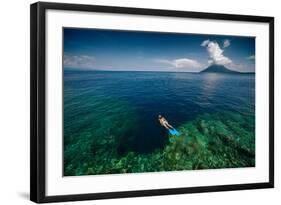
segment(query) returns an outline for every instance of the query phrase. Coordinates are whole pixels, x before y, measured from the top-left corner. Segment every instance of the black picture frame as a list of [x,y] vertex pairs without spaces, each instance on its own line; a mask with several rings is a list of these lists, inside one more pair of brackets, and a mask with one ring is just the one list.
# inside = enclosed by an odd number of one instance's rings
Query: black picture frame
[[[102,6],[75,4],[55,3],[39,2],[31,5],[30,10],[30,199],[35,202],[39,203],[68,201],[106,199],[115,198],[149,196],[159,195],[180,194],[204,192],[239,190],[251,189],[270,188],[274,188],[274,18],[261,16],[237,15],[210,13],[165,10],[136,8]],[[159,16],[201,19],[207,19],[237,21],[258,22],[268,23],[269,27],[269,119],[269,181],[261,183],[238,184],[234,184],[215,186],[209,186],[186,188],[176,188],[117,192],[97,193],[51,196],[46,196],[46,191],[45,189],[46,183],[45,179],[46,173],[45,149],[46,143],[45,135],[46,131],[45,123],[46,105],[46,95],[45,91],[46,87],[45,74],[46,74],[45,61],[45,39],[46,11],[47,9],[74,11],[131,14],[151,16]]]

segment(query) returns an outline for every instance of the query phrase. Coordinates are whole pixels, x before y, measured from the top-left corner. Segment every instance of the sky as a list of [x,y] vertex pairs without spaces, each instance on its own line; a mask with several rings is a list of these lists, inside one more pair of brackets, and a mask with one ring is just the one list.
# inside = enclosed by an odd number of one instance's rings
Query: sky
[[154,71],[177,72],[199,72],[213,64],[223,65],[232,70],[243,72],[255,72],[255,37],[232,36],[171,33],[135,31],[106,30],[100,29],[92,29],[64,28],[64,68],[68,69],[91,70],[135,71]]

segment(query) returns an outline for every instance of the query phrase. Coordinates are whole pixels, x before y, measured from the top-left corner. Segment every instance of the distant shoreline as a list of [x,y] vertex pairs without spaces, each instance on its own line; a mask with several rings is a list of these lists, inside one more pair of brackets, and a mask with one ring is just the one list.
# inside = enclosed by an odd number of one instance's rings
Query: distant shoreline
[[209,72],[201,72],[203,71],[197,72],[193,72],[175,71],[155,71],[149,70],[151,71],[137,70],[109,70],[91,69],[80,69],[64,68],[64,71],[81,72],[138,72],[142,73],[144,72],[149,73],[147,72],[156,73],[180,73],[197,74],[215,74],[238,75],[242,74],[243,75],[247,74],[250,75],[255,75],[255,72],[241,72],[229,73],[225,73],[213,72],[215,73]]

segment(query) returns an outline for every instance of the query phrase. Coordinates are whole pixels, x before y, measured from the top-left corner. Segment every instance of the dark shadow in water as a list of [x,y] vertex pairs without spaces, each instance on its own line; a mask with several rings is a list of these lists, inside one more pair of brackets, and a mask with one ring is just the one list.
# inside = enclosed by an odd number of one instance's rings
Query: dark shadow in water
[[128,131],[119,139],[119,143],[117,147],[117,154],[121,156],[125,155],[126,154],[130,151],[133,151],[132,146],[133,148],[132,143],[132,139],[133,141],[132,134],[133,136],[132,131]]
[[189,116],[179,110],[173,109],[169,109],[165,110],[160,106],[156,106],[151,110],[156,110],[152,112],[143,111],[137,115],[142,118],[140,120],[141,122],[136,129],[129,135],[126,137],[131,137],[130,141],[131,145],[127,146],[129,150],[139,154],[146,154],[151,153],[158,149],[162,150],[169,141],[169,133],[167,129],[160,125],[158,118],[159,114],[163,115],[169,122],[173,126],[176,128],[180,126],[180,125],[196,118],[198,115],[203,113],[198,108],[196,113],[190,112]]

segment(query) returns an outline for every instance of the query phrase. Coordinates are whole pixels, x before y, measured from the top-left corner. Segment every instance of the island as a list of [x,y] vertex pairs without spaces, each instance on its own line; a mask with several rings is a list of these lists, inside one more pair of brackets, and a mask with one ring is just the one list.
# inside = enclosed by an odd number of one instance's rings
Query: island
[[223,65],[215,64],[213,64],[211,65],[205,69],[200,72],[203,73],[220,73],[235,74],[253,74],[256,72],[241,72],[232,70],[227,68]]

